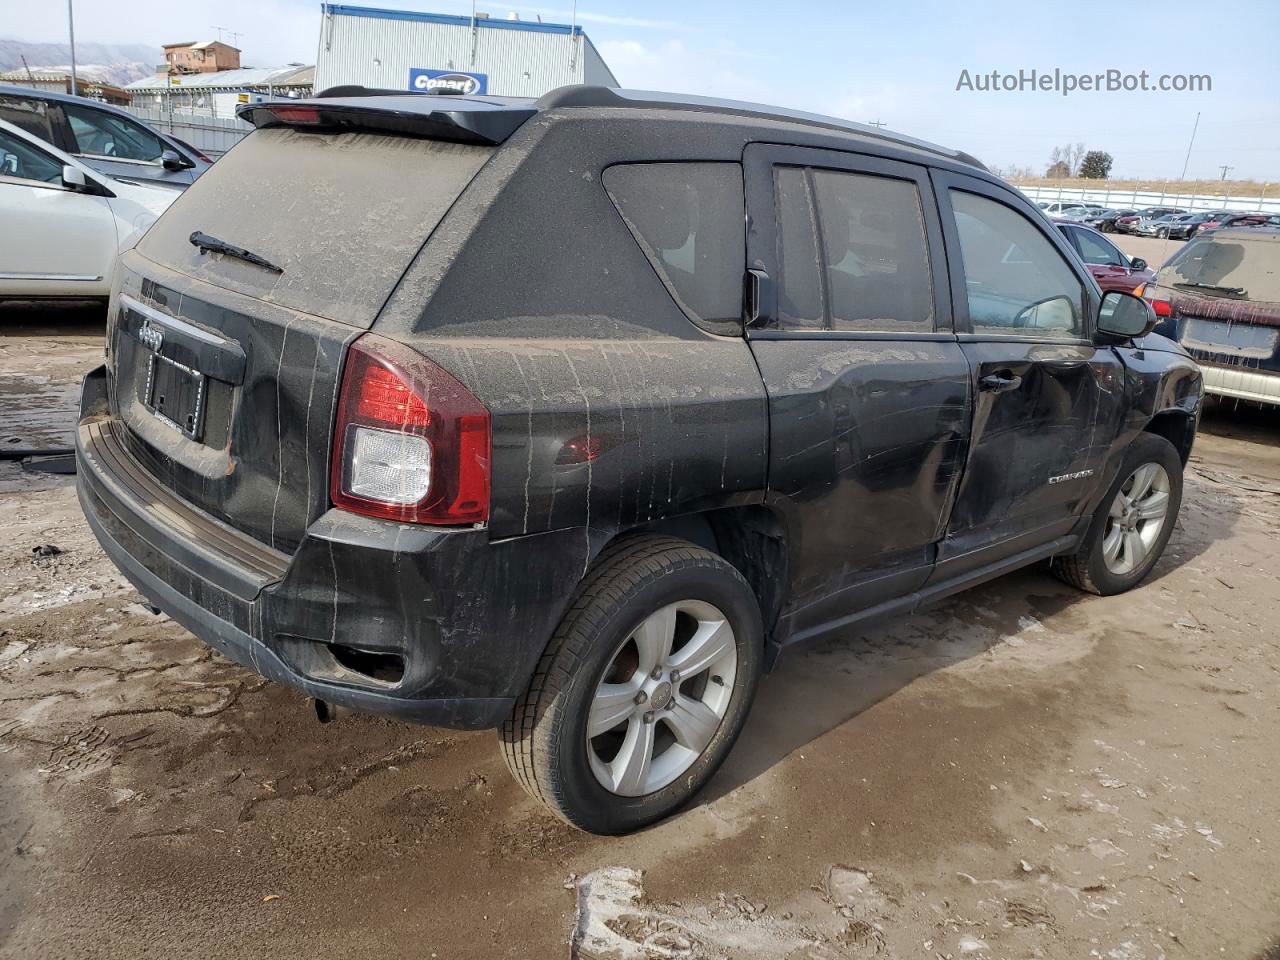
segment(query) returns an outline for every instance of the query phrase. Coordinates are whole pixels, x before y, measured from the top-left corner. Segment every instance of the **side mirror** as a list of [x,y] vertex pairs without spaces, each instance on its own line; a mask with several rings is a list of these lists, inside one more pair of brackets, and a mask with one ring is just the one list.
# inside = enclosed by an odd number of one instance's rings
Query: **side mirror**
[[1141,271],[1148,268],[1147,262],[1143,259],[1134,257],[1130,261],[1130,269],[1136,271]]
[[89,182],[82,170],[69,164],[65,164],[62,169],[62,185],[75,192],[87,192],[89,189]]
[[1110,291],[1104,294],[1098,316],[1097,329],[1099,333],[1123,340],[1128,340],[1142,337],[1150,333],[1157,323],[1157,318],[1151,305],[1145,300],[1130,293],[1115,291]]
[[175,150],[170,149],[162,152],[160,159],[164,169],[171,171],[177,171],[190,168],[194,165],[185,159]]

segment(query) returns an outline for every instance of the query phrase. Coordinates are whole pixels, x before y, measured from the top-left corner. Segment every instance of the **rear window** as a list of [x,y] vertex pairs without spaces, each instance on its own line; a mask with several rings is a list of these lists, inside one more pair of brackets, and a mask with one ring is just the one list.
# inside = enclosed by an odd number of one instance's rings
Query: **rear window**
[[1161,285],[1180,287],[1202,295],[1280,303],[1280,240],[1266,238],[1248,239],[1205,237],[1194,239],[1170,259],[1160,271],[1158,281]]
[[738,326],[741,320],[744,259],[744,198],[741,166],[735,163],[688,163],[621,164],[609,167],[602,176],[604,186],[632,232],[678,303],[693,320],[702,322],[715,332],[729,332],[728,325]]
[[[365,133],[307,133],[282,127],[255,131],[209,169],[179,197],[143,238],[137,249],[149,259],[199,279],[296,310],[367,328],[420,247],[489,156],[494,148]],[[188,240],[195,230],[243,248],[284,269],[280,275],[226,255],[202,254]]]

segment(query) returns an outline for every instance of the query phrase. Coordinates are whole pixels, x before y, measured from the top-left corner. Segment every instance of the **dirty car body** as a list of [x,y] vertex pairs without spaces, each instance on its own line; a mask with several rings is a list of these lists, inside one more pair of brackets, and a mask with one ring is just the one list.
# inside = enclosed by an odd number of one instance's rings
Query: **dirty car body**
[[1223,397],[1280,405],[1280,229],[1249,227],[1214,231],[1197,236],[1165,264],[1143,294],[1152,301],[1161,319],[1156,331],[1180,343],[1203,367],[1206,392]]
[[[537,721],[529,692],[548,682],[548,657],[618,556],[675,556],[680,563],[721,563],[753,598],[752,624],[736,618],[739,675],[770,665],[787,646],[925,603],[1029,563],[1075,551],[1136,436],[1155,433],[1188,457],[1203,396],[1197,364],[1169,340],[1108,338],[1093,328],[1103,293],[1067,243],[1024,198],[965,155],[838,121],[741,104],[574,87],[533,102],[480,97],[342,95],[243,111],[259,128],[192,186],[120,265],[111,307],[107,364],[86,378],[78,439],[80,502],[105,551],[152,603],[235,661],[325,702],[431,724],[478,729]],[[1070,328],[1041,328],[1000,289],[976,296],[962,264],[985,243],[964,217],[1016,218],[1074,298]],[[419,473],[435,471],[457,494],[442,508],[363,498],[352,478],[369,463],[410,487]],[[420,415],[426,445],[369,432],[390,391]],[[556,808],[577,825],[616,833],[671,808],[619,787],[627,803],[607,823]],[[657,669],[643,690],[646,724],[690,691]],[[280,272],[188,242],[199,231],[252,251]],[[849,219],[814,250],[817,208]],[[380,461],[364,443],[394,442],[417,466]],[[1003,245],[985,269],[1013,277],[1026,268]],[[737,729],[711,740],[726,751]],[[228,184],[250,194],[228,203]],[[864,185],[885,200],[862,202]]]

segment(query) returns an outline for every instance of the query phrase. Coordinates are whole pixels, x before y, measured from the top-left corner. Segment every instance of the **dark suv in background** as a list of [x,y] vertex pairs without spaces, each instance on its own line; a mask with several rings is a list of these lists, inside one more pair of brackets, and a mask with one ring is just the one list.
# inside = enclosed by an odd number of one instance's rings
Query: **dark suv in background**
[[149,600],[233,660],[315,697],[324,716],[336,705],[453,727],[497,727],[509,768],[531,794],[574,825],[598,832],[626,832],[675,811],[707,782],[738,736],[761,674],[789,647],[904,612],[1025,565],[1049,561],[1067,581],[1100,595],[1129,590],[1149,573],[1173,530],[1202,398],[1200,371],[1179,346],[1148,332],[1155,319],[1143,299],[1100,289],[1066,239],[1019,193],[964,154],[854,124],[759,106],[576,86],[528,102],[469,96],[373,95],[349,87],[312,100],[241,108],[257,129],[192,186],[121,261],[111,305],[107,363],[85,380],[77,444],[81,504],[104,549]]
[[15,125],[109,176],[161,184],[182,189],[190,185],[213,161],[185,142],[158,131],[123,110],[89,99],[10,85],[0,85],[0,118]]

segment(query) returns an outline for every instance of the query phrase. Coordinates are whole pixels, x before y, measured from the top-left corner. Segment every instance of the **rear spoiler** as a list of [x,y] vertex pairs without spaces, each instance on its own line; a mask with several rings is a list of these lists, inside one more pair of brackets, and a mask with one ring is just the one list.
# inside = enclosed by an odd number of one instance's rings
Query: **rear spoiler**
[[359,87],[346,86],[327,89],[314,99],[280,100],[239,106],[236,115],[257,128],[284,126],[310,129],[367,131],[484,145],[501,144],[538,111],[533,102],[508,99],[437,95],[376,90]]

